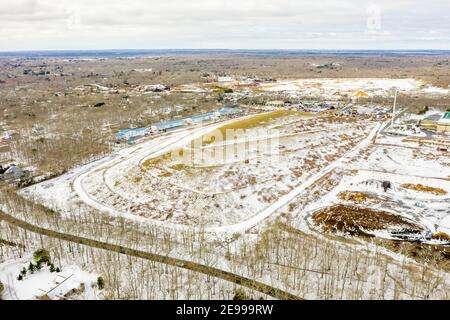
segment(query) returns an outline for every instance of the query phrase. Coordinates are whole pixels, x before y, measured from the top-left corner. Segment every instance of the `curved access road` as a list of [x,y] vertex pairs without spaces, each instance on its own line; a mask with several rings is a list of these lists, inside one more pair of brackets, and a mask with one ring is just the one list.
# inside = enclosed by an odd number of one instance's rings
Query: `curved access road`
[[0,219],[20,228],[49,237],[80,244],[95,248],[106,250],[119,253],[173,266],[208,275],[228,281],[268,295],[277,299],[292,300],[303,300],[302,298],[272,286],[231,272],[189,261],[175,258],[139,250],[96,240],[43,228],[29,223],[7,214],[0,210]]

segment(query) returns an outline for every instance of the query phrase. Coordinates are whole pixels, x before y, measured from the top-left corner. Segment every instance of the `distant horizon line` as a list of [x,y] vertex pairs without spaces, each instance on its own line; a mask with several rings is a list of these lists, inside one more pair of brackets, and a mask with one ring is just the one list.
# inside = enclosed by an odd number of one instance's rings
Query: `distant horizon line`
[[289,57],[302,56],[306,57],[311,56],[390,56],[394,57],[409,56],[446,56],[450,55],[450,49],[233,49],[215,48],[211,49],[169,48],[158,48],[156,49],[55,49],[33,50],[12,50],[4,51],[0,50],[0,58],[4,59],[11,58],[39,59],[52,58],[64,58],[68,59],[73,58],[116,58],[120,59],[131,58],[136,58],[148,56],[160,56],[207,55],[221,55],[219,54],[234,56],[261,56]]
[[39,52],[60,51],[62,52],[73,51],[140,51],[172,50],[199,51],[450,51],[450,49],[434,49],[430,48],[424,49],[416,48],[402,49],[398,48],[394,49],[374,49],[352,48],[339,49],[337,48],[267,48],[177,48],[170,47],[166,48],[117,48],[95,49],[20,49],[6,50],[0,49],[0,53],[15,52]]

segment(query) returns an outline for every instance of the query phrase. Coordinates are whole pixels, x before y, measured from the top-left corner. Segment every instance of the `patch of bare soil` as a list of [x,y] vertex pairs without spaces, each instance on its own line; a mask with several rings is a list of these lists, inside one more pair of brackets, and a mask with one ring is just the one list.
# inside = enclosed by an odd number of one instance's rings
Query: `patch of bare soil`
[[321,209],[313,213],[312,216],[314,223],[322,227],[325,232],[343,232],[352,235],[367,236],[371,236],[367,231],[393,229],[396,236],[410,234],[415,234],[423,232],[423,228],[409,221],[402,217],[383,211],[378,211],[367,208],[339,204],[334,206]]
[[351,191],[343,191],[338,194],[338,198],[345,201],[349,201],[354,203],[358,203],[358,204],[366,202],[367,198],[367,194],[363,192]]
[[416,184],[406,183],[407,184],[402,184],[401,187],[405,189],[408,189],[416,191],[430,193],[436,195],[446,195],[447,193],[446,191],[441,188],[436,188],[420,184]]
[[450,236],[447,234],[443,232],[440,232],[436,233],[432,235],[432,239],[436,239],[438,240],[450,242]]

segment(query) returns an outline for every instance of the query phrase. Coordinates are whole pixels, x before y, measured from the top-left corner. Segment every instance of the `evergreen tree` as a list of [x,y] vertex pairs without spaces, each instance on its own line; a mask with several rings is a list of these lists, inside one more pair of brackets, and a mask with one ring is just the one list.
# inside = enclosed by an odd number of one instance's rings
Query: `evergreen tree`
[[97,279],[97,285],[100,290],[103,290],[104,288],[104,281],[103,277],[99,276]]
[[36,263],[47,263],[51,261],[49,252],[45,249],[41,248],[41,249],[36,250],[33,255]]
[[28,268],[28,269],[31,273],[32,275],[34,273],[35,267],[33,263],[31,262],[30,261]]
[[233,300],[250,300],[250,297],[248,296],[247,295],[243,289],[239,288],[235,291],[235,294],[233,298]]

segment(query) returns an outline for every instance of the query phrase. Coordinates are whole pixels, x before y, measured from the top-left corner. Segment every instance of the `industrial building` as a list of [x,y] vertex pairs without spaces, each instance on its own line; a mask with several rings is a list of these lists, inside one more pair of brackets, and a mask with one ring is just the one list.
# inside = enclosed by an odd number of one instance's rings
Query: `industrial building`
[[434,113],[436,114],[432,114],[421,120],[420,119],[419,125],[421,128],[426,129],[438,131],[438,124],[445,115],[446,113],[443,115],[440,113]]
[[442,116],[437,123],[436,130],[438,132],[450,132],[450,112],[445,112]]

